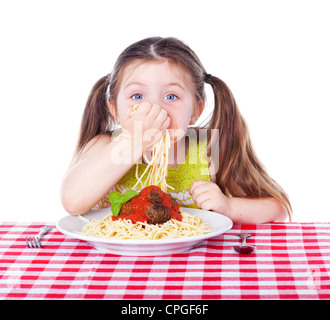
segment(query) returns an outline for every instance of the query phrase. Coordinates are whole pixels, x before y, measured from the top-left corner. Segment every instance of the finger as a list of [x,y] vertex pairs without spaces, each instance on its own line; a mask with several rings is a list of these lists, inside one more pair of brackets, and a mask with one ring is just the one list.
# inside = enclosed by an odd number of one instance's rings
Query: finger
[[162,109],[158,115],[155,122],[160,124],[160,129],[163,130],[167,129],[169,127],[170,123],[170,119],[166,111]]
[[157,104],[153,104],[149,111],[146,115],[150,120],[155,121],[157,117],[161,111],[161,107]]
[[196,196],[194,201],[199,208],[201,208],[203,203],[208,200],[210,199],[210,197],[209,193],[205,192],[206,193],[199,194]]
[[210,211],[212,210],[212,201],[211,203],[210,199],[209,199],[205,201],[200,204],[200,208],[203,210]]
[[155,120],[160,123],[162,124],[166,119],[167,119],[168,115],[166,111],[167,110],[161,109],[158,115],[157,115]]
[[189,194],[192,195],[197,187],[201,185],[209,183],[207,182],[209,181],[201,180],[195,180],[191,185],[190,189],[189,190]]
[[162,131],[167,129],[169,127],[171,120],[168,116],[163,123],[161,127],[161,129]]
[[137,109],[136,113],[138,116],[143,115],[147,115],[150,111],[152,106],[150,102],[145,101],[140,104],[138,109]]
[[194,188],[193,193],[195,193],[197,195],[205,192],[210,193],[212,190],[210,185],[206,180],[205,183],[201,183]]
[[210,198],[210,193],[208,192],[204,192],[200,193],[194,193],[192,194],[192,198],[196,203],[200,204],[204,201]]
[[163,132],[160,130],[153,128],[152,129],[148,129],[143,136],[144,140],[148,142],[148,149],[158,142],[163,136],[165,132]]

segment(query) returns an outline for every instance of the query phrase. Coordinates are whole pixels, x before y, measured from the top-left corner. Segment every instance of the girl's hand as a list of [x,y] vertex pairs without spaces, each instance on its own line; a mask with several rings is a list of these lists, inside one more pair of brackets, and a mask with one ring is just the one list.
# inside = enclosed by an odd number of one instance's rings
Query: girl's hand
[[124,130],[126,135],[129,136],[130,140],[141,144],[143,150],[145,150],[149,147],[157,142],[163,135],[168,127],[170,123],[170,119],[166,111],[157,104],[152,104],[148,102],[142,102],[134,114],[130,115],[132,111],[132,106],[127,107],[127,109],[121,120],[123,130]]
[[195,180],[192,184],[189,190],[189,194],[191,195],[193,200],[199,208],[204,210],[217,212],[225,215],[230,218],[231,210],[229,198],[224,195],[218,185],[211,181]]

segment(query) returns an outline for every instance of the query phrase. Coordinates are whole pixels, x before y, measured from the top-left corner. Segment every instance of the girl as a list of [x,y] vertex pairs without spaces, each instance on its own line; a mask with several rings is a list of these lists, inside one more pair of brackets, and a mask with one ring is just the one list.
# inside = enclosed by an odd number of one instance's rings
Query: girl
[[[136,42],[124,50],[117,60],[112,73],[99,79],[92,89],[87,101],[82,120],[80,135],[72,166],[64,178],[61,193],[64,208],[71,214],[82,214],[93,208],[103,208],[110,205],[106,195],[113,191],[124,191],[133,187],[136,182],[136,164],[144,153],[169,129],[171,136],[171,146],[169,152],[170,161],[168,168],[167,184],[175,189],[168,191],[180,204],[217,212],[226,215],[236,223],[262,223],[285,220],[291,213],[291,206],[287,196],[280,186],[267,174],[253,151],[246,125],[236,105],[233,95],[225,83],[218,78],[207,73],[197,56],[187,45],[174,38],[153,37]],[[188,126],[195,124],[203,110],[205,102],[205,82],[213,88],[215,106],[209,121],[205,126],[188,130]],[[139,177],[143,172],[146,165],[142,163],[138,165]],[[140,105],[136,112],[132,115],[132,105]],[[117,125],[121,125],[121,130],[115,130]],[[154,132],[151,140],[149,132]]]

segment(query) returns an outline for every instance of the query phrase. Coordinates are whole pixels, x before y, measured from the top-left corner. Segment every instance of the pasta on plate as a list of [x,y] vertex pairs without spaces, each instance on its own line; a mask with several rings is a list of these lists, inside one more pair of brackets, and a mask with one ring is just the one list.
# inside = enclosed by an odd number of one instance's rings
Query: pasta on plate
[[201,235],[212,231],[206,223],[203,223],[202,219],[196,215],[191,215],[185,212],[180,207],[180,211],[182,216],[182,221],[171,219],[164,223],[160,224],[151,224],[143,222],[132,223],[132,220],[120,219],[113,222],[111,214],[99,220],[92,220],[83,227],[82,233],[85,235],[103,238],[128,239],[166,239],[177,238]]

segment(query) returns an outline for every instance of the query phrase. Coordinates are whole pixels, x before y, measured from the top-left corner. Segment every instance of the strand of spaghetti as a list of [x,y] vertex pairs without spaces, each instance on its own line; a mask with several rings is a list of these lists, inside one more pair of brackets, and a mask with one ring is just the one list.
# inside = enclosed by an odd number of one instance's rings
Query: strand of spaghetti
[[90,222],[90,220],[86,218],[79,214],[78,217],[85,222]]
[[[134,185],[132,189],[135,189],[140,182],[141,184],[141,188],[142,190],[145,186],[145,182],[144,184],[142,181],[143,176],[147,173],[149,168],[151,164],[148,165],[143,173],[139,178],[138,175],[138,164],[136,164],[136,175],[137,181],[135,185]],[[146,180],[147,182],[147,179]]]

